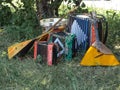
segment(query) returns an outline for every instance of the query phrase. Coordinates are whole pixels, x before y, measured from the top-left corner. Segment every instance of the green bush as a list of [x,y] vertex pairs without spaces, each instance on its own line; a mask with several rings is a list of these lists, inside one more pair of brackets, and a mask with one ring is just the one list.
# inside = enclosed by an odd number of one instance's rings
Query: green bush
[[12,13],[10,9],[6,4],[6,6],[0,5],[0,26],[2,26],[10,24],[10,21],[12,17]]
[[6,32],[6,35],[8,35],[9,39],[13,41],[16,40],[14,41],[24,40],[32,38],[34,38],[38,35],[41,34],[41,30],[38,19],[37,18],[36,12],[33,6],[34,5],[33,1],[32,1],[28,3],[27,2],[29,1],[24,1],[23,4],[23,6],[17,8],[17,10],[13,12],[9,9],[11,8],[9,7],[5,5],[6,6],[0,6],[3,8],[0,8],[0,14],[1,12],[0,16],[1,26],[5,28]]

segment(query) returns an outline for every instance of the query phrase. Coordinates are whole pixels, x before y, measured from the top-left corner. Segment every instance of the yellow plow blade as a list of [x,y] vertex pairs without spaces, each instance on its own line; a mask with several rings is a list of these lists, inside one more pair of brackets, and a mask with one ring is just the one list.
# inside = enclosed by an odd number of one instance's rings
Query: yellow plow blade
[[8,58],[10,59],[18,53],[25,47],[32,41],[32,40],[33,39],[29,40],[19,43],[17,43],[9,47],[8,48]]
[[[111,53],[106,54],[102,52],[97,48],[93,46],[90,46],[90,47],[84,56],[80,63],[80,65],[87,66],[98,66],[96,65],[100,66],[98,65],[103,66],[113,66],[120,65],[119,61],[117,60],[115,56]],[[102,46],[103,50],[104,50],[104,49]]]

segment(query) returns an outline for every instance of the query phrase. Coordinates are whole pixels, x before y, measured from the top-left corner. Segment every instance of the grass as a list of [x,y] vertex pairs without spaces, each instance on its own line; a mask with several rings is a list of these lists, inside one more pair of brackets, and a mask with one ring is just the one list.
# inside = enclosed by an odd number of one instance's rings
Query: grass
[[[0,90],[120,90],[120,66],[110,67],[103,67],[99,66],[95,67],[84,67],[79,65],[80,59],[80,57],[78,57],[74,58],[71,62],[61,62],[56,66],[52,66],[50,67],[44,64],[40,64],[35,62],[34,61],[32,58],[28,58],[28,57],[21,60],[17,57],[11,60],[8,60],[7,55],[7,47],[11,45],[13,43],[8,35],[7,36],[6,30],[0,29]],[[109,22],[109,34],[108,38],[107,45],[113,52],[118,59],[119,61],[120,59],[120,49],[113,48],[117,45],[120,45],[120,27],[119,25],[120,21],[120,17],[117,15],[114,19],[110,19],[112,18],[110,17],[107,18]]]
[[120,77],[119,73],[120,69],[119,66],[111,67],[99,67],[101,66],[95,67],[83,67],[78,65],[79,63],[79,61],[73,62],[75,61],[73,61],[69,63],[61,63],[56,66],[48,67],[50,66],[45,65],[41,65],[37,63],[30,59],[26,59],[23,61],[21,61],[17,59],[15,59],[11,61],[9,61],[4,58],[0,61],[0,71],[1,69],[0,78],[0,89],[3,90],[119,90],[120,88]]
[[3,90],[119,90],[120,88],[120,77],[119,73],[120,69],[118,66],[112,67],[99,67],[101,66],[95,67],[83,67],[78,65],[79,63],[79,59],[78,61],[74,61],[67,63],[61,63],[56,66],[54,66],[50,67],[46,65],[42,65],[34,62],[34,61],[30,59],[26,59],[22,61],[15,59],[11,61],[6,60],[6,58],[3,58],[0,62],[0,71],[1,69],[0,78],[0,89]]

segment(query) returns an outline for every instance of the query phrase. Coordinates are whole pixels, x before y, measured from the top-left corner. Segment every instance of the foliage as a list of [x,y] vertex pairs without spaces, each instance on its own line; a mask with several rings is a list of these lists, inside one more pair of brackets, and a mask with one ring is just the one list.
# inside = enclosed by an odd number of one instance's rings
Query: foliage
[[[16,6],[17,10],[16,8],[16,11],[12,12],[11,9],[11,7],[4,5],[0,6],[2,7],[0,10],[1,13],[0,16],[1,14],[0,18],[1,26],[5,28],[6,32],[6,33],[10,38],[10,39],[14,41],[15,39],[16,41],[29,39],[34,37],[41,33],[40,31],[39,22],[37,18],[36,12],[34,8],[34,0],[21,0],[21,1],[23,5],[19,5],[19,7]],[[5,2],[7,3],[12,3],[10,2],[12,1],[8,2],[9,0]]]
[[10,8],[7,6],[1,6],[0,9],[0,26],[7,25],[10,23],[10,18],[11,20],[12,14]]
[[[115,55],[120,55],[120,50],[118,49],[120,48],[114,48],[118,46],[119,47],[120,45],[120,25],[119,27],[120,20],[120,16],[118,12],[114,17],[115,18],[112,18],[114,13],[112,15],[110,14],[108,15],[109,27],[109,31],[108,40],[108,44],[110,48],[113,48],[113,52],[117,54]],[[111,43],[112,43],[112,44],[111,45]]]

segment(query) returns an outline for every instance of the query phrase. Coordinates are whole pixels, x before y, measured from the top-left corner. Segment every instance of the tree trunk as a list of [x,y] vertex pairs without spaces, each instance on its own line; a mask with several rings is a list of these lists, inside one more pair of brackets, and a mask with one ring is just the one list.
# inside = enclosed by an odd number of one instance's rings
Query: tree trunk
[[41,1],[40,0],[36,0],[36,2],[37,14],[39,20],[42,19],[43,14],[44,14],[43,10],[43,6]]
[[59,7],[61,4],[63,0],[36,0],[37,14],[39,19],[52,17],[58,16],[57,17],[59,16],[58,11]]

